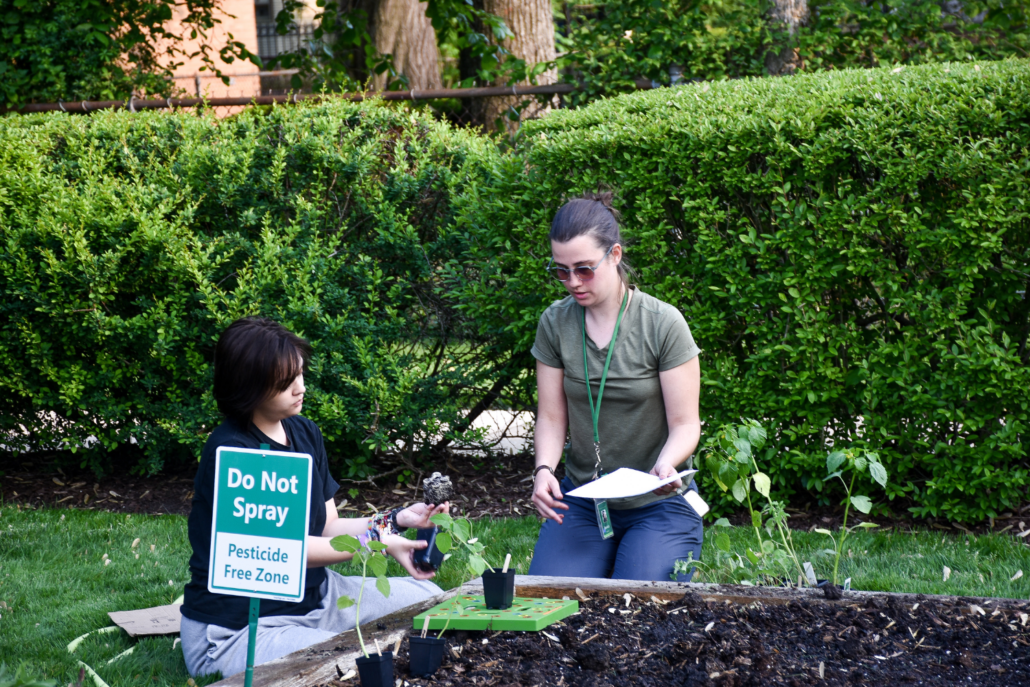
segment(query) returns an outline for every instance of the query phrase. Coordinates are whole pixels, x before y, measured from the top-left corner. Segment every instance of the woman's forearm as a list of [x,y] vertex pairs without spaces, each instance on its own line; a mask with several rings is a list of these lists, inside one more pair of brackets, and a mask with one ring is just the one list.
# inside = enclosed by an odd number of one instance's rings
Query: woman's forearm
[[558,419],[541,417],[535,425],[534,436],[535,466],[546,465],[553,469],[557,467],[560,461],[564,448],[567,430],[567,423]]
[[330,543],[331,537],[308,536],[306,541],[307,547],[307,568],[321,567],[350,560],[353,554],[346,552],[340,552],[333,549]]
[[663,463],[676,467],[681,466],[695,451],[699,443],[701,432],[700,424],[689,423],[676,426],[670,428],[669,434],[656,462]]
[[339,518],[327,523],[323,531],[323,537],[332,537],[347,534],[351,535],[355,537],[367,531],[369,518]]

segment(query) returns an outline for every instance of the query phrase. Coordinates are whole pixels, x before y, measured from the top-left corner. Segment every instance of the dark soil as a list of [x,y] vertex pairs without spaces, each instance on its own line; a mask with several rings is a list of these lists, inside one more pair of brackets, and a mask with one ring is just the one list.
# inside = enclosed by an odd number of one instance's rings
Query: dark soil
[[[70,507],[126,513],[169,513],[189,515],[195,466],[148,477],[131,475],[127,469],[99,479],[92,472],[58,467],[75,464],[71,454],[52,453],[13,457],[0,455],[0,503],[33,507]],[[342,516],[356,517],[397,506],[422,501],[421,479],[436,471],[449,475],[456,486],[451,511],[471,518],[534,515],[536,511],[531,502],[531,475],[534,461],[531,454],[479,458],[453,453],[445,453],[422,463],[401,483],[396,479],[409,467],[400,463],[388,463],[381,476],[370,481],[339,479],[341,486],[335,498]],[[933,528],[957,534],[965,533],[1007,532],[1013,535],[1025,532],[1030,521],[1030,502],[986,522],[968,526],[931,518],[915,521],[905,517],[863,517],[885,528],[902,530]],[[804,510],[788,509],[789,523],[793,529],[808,530],[819,527],[835,530],[841,526],[842,513],[824,507]],[[750,525],[750,516],[744,509],[728,517],[734,525]]]
[[[395,676],[413,686],[438,685],[445,687],[531,685],[582,687],[619,687],[805,685],[896,684],[1005,686],[1030,685],[1030,638],[1029,603],[985,607],[981,612],[962,600],[952,603],[925,598],[915,603],[875,597],[861,603],[802,600],[783,605],[705,603],[697,593],[689,592],[680,600],[662,604],[631,597],[605,596],[581,602],[581,612],[541,632],[451,632],[442,668],[430,679],[409,677],[406,641],[395,661]],[[335,680],[325,687],[357,684]]]

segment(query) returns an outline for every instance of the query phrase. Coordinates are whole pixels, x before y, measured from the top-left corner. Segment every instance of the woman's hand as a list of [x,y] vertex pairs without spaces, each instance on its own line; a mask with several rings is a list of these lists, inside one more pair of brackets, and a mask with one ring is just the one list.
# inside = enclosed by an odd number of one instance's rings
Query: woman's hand
[[[665,479],[679,473],[676,467],[663,462],[658,462],[649,473],[656,476],[660,479]],[[653,491],[655,495],[665,496],[683,487],[682,479],[678,478],[676,480]]]
[[411,540],[399,535],[387,535],[382,539],[382,543],[387,545],[386,553],[395,558],[411,577],[418,580],[429,580],[435,576],[435,571],[422,571],[415,566],[413,558],[414,551],[424,549],[428,546],[428,542],[424,540]]
[[539,470],[536,475],[534,482],[532,501],[542,517],[552,520],[562,525],[564,515],[557,510],[568,510],[568,505],[561,502],[563,497],[560,484],[550,470]]
[[440,513],[449,513],[449,501],[439,505],[428,505],[421,503],[415,504],[397,513],[397,523],[400,527],[407,528],[431,528],[435,526],[430,519],[433,516]]

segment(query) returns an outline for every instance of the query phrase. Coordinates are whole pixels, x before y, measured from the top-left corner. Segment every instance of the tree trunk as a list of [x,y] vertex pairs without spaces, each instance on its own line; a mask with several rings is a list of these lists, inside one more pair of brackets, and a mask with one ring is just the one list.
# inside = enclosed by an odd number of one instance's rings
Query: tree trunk
[[[418,0],[379,0],[372,16],[371,30],[377,51],[382,55],[391,54],[396,72],[407,77],[410,90],[442,89],[442,83],[435,32],[429,19],[426,15],[427,2]],[[388,74],[373,75],[373,84],[376,91],[387,87]]]
[[[791,40],[797,33],[798,29],[808,18],[809,12],[806,0],[775,0],[775,4],[768,17],[775,23],[781,23],[786,28]],[[765,58],[765,65],[768,73],[773,76],[789,75],[803,68],[803,62],[796,47],[789,45],[770,51]]]
[[[502,18],[514,35],[501,43],[514,58],[523,59],[530,65],[554,60],[556,56],[551,0],[484,0],[484,10]],[[502,118],[506,129],[511,132],[518,128],[519,122],[525,119],[538,117],[551,108],[552,103],[542,105],[534,100],[521,112],[517,121],[509,118],[525,98],[516,96],[485,98],[484,115],[486,128],[493,129],[498,118]],[[551,84],[558,80],[557,70],[551,69],[539,75],[537,80],[539,84]]]

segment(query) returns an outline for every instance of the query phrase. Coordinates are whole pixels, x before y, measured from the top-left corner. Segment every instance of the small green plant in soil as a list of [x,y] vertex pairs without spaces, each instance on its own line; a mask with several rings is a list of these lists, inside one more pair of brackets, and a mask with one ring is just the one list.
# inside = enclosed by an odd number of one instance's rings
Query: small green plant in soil
[[[456,519],[445,513],[440,513],[429,518],[441,531],[437,534],[436,543],[437,548],[445,554],[445,561],[449,559],[456,543],[467,551],[467,557],[463,569],[464,573],[457,586],[459,587],[466,582],[482,575],[488,565],[485,555],[486,547],[477,537],[473,537],[472,522],[465,518]],[[450,615],[444,625],[436,637],[440,638],[449,625]]]
[[370,657],[361,634],[360,610],[365,584],[370,570],[376,579],[375,587],[385,598],[390,596],[390,584],[386,576],[388,565],[386,557],[379,552],[386,551],[387,546],[381,542],[372,540],[367,543],[367,547],[362,545],[358,539],[350,535],[341,535],[331,539],[330,544],[337,551],[353,553],[353,558],[361,562],[361,581],[357,600],[345,595],[337,599],[337,608],[344,609],[354,606],[356,614],[355,619],[355,627],[361,649],[365,657]]
[[[816,528],[816,532],[829,537],[834,542],[834,548],[827,553],[834,556],[832,583],[837,586],[839,564],[845,543],[851,533],[857,529],[874,528],[878,526],[874,523],[864,522],[851,528],[847,526],[850,508],[853,506],[863,514],[868,514],[872,508],[872,501],[867,495],[854,495],[853,490],[856,478],[861,474],[867,474],[873,482],[886,487],[888,475],[877,454],[869,451],[848,449],[841,451],[834,451],[827,456],[827,481],[837,478],[841,482],[845,490],[843,522],[838,537],[825,528]],[[845,471],[850,473],[850,480],[844,480]]]
[[[731,549],[728,535],[724,531],[716,534],[715,541],[717,550],[716,565],[728,566],[734,580],[743,583],[779,583],[785,578],[792,579],[795,573],[803,582],[805,574],[796,552],[784,503],[770,498],[771,480],[759,467],[754,454],[766,444],[767,433],[757,421],[751,419],[740,425],[725,425],[719,429],[708,446],[708,454],[704,462],[720,489],[731,492],[734,498],[748,507],[756,545],[746,547],[744,555],[734,554]],[[759,511],[752,499],[752,489],[764,498],[765,502]],[[689,569],[688,562],[678,561],[674,571],[674,575]],[[730,526],[727,520],[721,519],[715,523],[717,527]],[[763,537],[763,528],[767,536]]]

